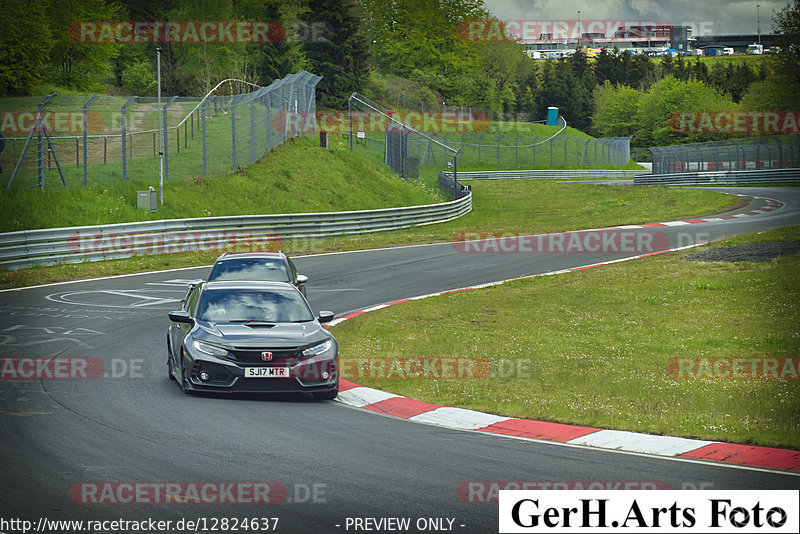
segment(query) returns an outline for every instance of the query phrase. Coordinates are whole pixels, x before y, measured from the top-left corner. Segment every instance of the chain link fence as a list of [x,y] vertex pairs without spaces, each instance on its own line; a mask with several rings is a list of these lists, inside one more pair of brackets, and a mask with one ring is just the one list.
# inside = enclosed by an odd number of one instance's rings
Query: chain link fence
[[[398,121],[389,115],[393,111],[370,100],[362,95],[355,94],[350,98],[351,132],[344,132],[353,139],[352,145],[374,152],[383,153],[384,161],[404,177],[416,176],[416,169],[423,166],[438,167],[452,163],[454,154],[458,154],[456,164],[467,168],[492,169],[578,168],[598,168],[621,167],[627,164],[631,156],[630,137],[602,138],[577,137],[566,135],[566,121],[559,115],[557,130],[546,135],[531,135],[465,131],[459,129],[487,129],[490,125],[485,113],[468,108],[452,107],[427,113],[417,112],[403,112],[404,117],[415,116],[421,124],[430,126],[437,131],[420,131]],[[448,127],[455,132],[447,132]],[[377,124],[382,130],[379,134]]]
[[[459,149],[458,164],[474,168],[506,168],[523,169],[546,168],[587,168],[624,166],[630,159],[630,137],[597,139],[567,136],[563,128],[557,134],[549,136],[537,136],[482,133],[478,134],[459,133],[451,134],[431,134],[433,138]],[[427,145],[421,152],[435,159],[436,155]],[[559,125],[566,126],[564,119],[559,116]]]
[[[204,97],[167,97],[161,99],[162,126],[159,133],[158,100],[152,97],[68,96],[53,94],[43,98],[12,98],[0,99],[5,150],[3,154],[3,170],[8,179],[7,188],[85,185],[129,180],[148,181],[158,180],[160,169],[159,142],[163,143],[164,173],[165,181],[229,173],[254,162],[269,150],[281,144],[290,136],[315,132],[314,118],[316,111],[315,87],[321,78],[301,70],[262,88],[240,80],[226,80]],[[295,123],[299,120],[305,121],[301,128]]]
[[[451,165],[459,150],[438,140],[433,136],[418,130],[393,118],[393,112],[358,93],[353,93],[348,102],[351,149],[356,139],[366,139],[366,132],[357,129],[368,124],[373,136],[376,129],[383,129],[383,144],[384,162],[403,178],[418,178],[420,165],[441,167]],[[440,158],[433,157],[426,160],[427,151],[438,154]],[[376,148],[380,145],[371,143],[370,148]],[[370,137],[374,141],[376,137]],[[354,127],[357,131],[353,132]]]
[[652,174],[686,173],[701,171],[735,171],[790,168],[800,167],[800,134],[744,138],[680,145],[653,147],[649,149],[652,155]]
[[[379,148],[383,151],[384,162],[403,178],[419,178],[419,166],[424,164],[432,167],[449,168],[439,172],[438,180],[441,187],[452,194],[455,201],[470,195],[470,188],[458,182],[458,166],[457,159],[460,151],[436,139],[432,136],[400,122],[392,117],[393,112],[358,93],[353,93],[348,101],[348,122],[350,130],[348,134],[351,150],[359,145],[373,151]],[[366,131],[354,131],[354,125],[364,125],[369,124],[371,129],[381,128],[384,132],[382,143],[376,137],[367,137]],[[432,157],[426,159],[429,150]]]

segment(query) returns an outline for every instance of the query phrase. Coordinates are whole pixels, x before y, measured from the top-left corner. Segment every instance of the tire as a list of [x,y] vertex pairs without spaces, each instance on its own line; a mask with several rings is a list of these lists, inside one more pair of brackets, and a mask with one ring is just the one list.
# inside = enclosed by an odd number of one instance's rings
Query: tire
[[338,388],[333,390],[328,391],[314,392],[312,394],[314,399],[322,401],[329,400],[334,400],[338,395]]

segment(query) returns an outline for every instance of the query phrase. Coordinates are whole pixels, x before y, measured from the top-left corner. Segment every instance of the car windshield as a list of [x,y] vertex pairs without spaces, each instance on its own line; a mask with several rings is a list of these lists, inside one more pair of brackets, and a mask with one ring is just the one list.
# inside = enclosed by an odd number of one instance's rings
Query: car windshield
[[285,265],[281,260],[275,259],[254,259],[244,259],[221,261],[214,266],[209,276],[209,281],[289,281],[289,277]]
[[312,321],[314,317],[311,311],[299,293],[295,292],[276,290],[230,289],[212,289],[205,292],[201,299],[197,317],[200,321],[219,322],[267,322],[271,323]]

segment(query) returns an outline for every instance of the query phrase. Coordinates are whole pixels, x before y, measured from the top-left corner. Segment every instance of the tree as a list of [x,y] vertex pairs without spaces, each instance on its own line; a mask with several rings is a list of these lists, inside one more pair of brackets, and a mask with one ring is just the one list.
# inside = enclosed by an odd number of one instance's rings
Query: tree
[[780,51],[777,55],[776,68],[777,74],[786,80],[786,88],[795,91],[800,84],[800,0],[793,0],[792,4],[787,4],[784,9],[776,13],[773,19],[773,30],[777,33],[781,33],[777,41]]
[[543,66],[540,78],[540,90],[536,98],[536,106],[537,116],[542,117],[546,116],[547,108],[551,106],[559,107],[559,114],[564,116],[570,126],[580,129],[588,129],[590,125],[590,119],[592,111],[592,89],[587,79],[591,77],[591,83],[595,82],[593,76],[587,65],[583,65],[586,61],[585,55],[580,52],[575,52],[584,58],[573,58],[569,60],[546,61]]
[[491,112],[509,112],[516,109],[517,99],[516,89],[521,75],[525,75],[529,71],[531,60],[525,54],[523,49],[518,43],[511,41],[486,43],[480,47],[480,66],[474,85],[484,97],[484,101],[478,104]]
[[105,21],[117,19],[120,6],[100,0],[50,0],[49,13],[50,24],[53,41],[49,56],[51,66],[49,80],[61,85],[84,91],[94,89],[108,81],[107,77],[111,75],[113,62],[119,51],[121,45],[114,43],[102,43],[82,42],[68,31],[71,25],[77,21]]
[[34,86],[41,78],[53,41],[46,13],[49,7],[48,0],[31,0],[27,2],[5,2],[0,12],[0,94],[21,95],[30,94]]
[[675,132],[670,125],[669,119],[672,112],[715,111],[736,109],[736,104],[727,96],[697,80],[681,81],[672,76],[668,76],[651,87],[649,91],[640,98],[636,116],[638,128],[634,136],[634,145],[639,146],[656,146],[690,142],[699,142],[717,139],[719,135],[693,133],[686,135]]
[[741,109],[748,110],[760,110],[764,111],[787,110],[796,110],[800,105],[800,96],[796,90],[787,92],[785,84],[785,79],[776,75],[762,80],[756,81],[751,84],[743,95],[740,102]]
[[368,74],[368,49],[367,42],[361,32],[361,19],[356,15],[354,3],[350,0],[310,0],[309,5],[310,10],[300,17],[307,26],[324,28],[324,34],[303,44],[303,48],[315,74],[323,77],[316,89],[319,106],[325,108],[344,109],[351,92],[360,91]]
[[[418,81],[424,79],[441,81],[430,88],[440,93],[450,102],[460,101],[467,93],[472,101],[465,104],[479,105],[484,96],[476,94],[475,83],[485,85],[489,81],[481,78],[481,58],[486,42],[471,42],[459,33],[459,24],[472,20],[487,21],[488,15],[482,0],[411,0],[397,1],[375,0],[360,0],[364,10],[365,32],[370,42],[376,64],[385,73],[397,74]],[[497,80],[495,86],[503,85],[503,80]]]
[[[204,95],[222,80],[229,78],[252,78],[247,68],[248,57],[245,42],[229,43],[217,43],[200,40],[200,42],[170,43],[162,46],[162,59],[168,67],[169,74],[174,73],[175,88],[170,87],[172,94],[191,95]],[[232,0],[210,0],[200,3],[190,0],[178,0],[176,7],[168,13],[168,20],[232,20],[234,16],[234,8]]]
[[610,51],[607,49],[602,49],[595,59],[594,70],[597,84],[602,84],[607,80],[612,84],[620,83],[622,77],[621,68],[621,64],[619,60],[619,50],[615,47]]
[[246,46],[246,65],[260,85],[266,85],[291,73],[312,68],[302,49],[301,41],[315,38],[315,29],[299,24],[298,6],[293,2],[274,0],[237,0],[235,5],[237,17],[244,20],[255,20],[281,23],[285,32],[283,37],[268,43],[251,43]]
[[594,92],[594,112],[592,116],[593,129],[601,137],[618,137],[631,136],[636,132],[638,125],[635,111],[638,107],[642,96],[641,92],[628,86],[619,84],[613,85],[607,79],[602,86],[598,86]]

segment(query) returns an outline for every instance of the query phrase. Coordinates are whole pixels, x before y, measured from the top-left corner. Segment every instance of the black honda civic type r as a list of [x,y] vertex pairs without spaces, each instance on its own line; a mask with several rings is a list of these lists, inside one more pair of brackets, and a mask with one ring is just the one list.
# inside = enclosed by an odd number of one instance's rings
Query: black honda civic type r
[[318,400],[331,400],[337,396],[339,384],[338,346],[336,340],[321,324],[333,319],[333,312],[322,312],[316,317],[304,297],[294,285],[281,282],[228,281],[212,282],[198,281],[191,284],[179,310],[169,313],[170,324],[167,339],[169,377],[177,381],[186,392],[310,392]]

